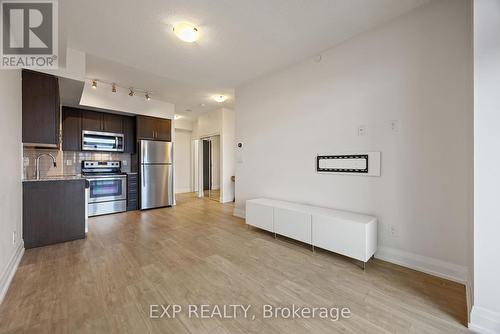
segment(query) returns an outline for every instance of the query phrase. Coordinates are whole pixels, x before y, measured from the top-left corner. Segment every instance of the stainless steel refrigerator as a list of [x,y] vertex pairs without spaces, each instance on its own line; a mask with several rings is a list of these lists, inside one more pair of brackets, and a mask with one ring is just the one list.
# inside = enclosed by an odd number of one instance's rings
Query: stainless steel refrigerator
[[173,205],[174,194],[173,189],[173,144],[169,142],[142,140],[140,142],[140,150],[139,154],[140,160],[140,181],[141,185],[140,200],[140,209],[148,209]]

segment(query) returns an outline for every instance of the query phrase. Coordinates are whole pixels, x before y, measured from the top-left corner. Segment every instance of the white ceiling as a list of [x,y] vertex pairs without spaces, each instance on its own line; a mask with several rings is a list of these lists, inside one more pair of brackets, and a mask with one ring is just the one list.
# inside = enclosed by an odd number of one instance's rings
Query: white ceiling
[[[402,14],[429,0],[191,0],[66,0],[59,2],[61,44],[87,53],[87,73],[89,77],[152,90],[156,97],[176,104],[176,111],[192,109],[192,114],[213,109],[218,105],[210,100],[210,95],[222,93],[230,95],[231,99],[224,104],[230,108],[234,102],[234,88],[257,77],[285,67],[319,53],[355,35]],[[199,26],[200,40],[193,44],[179,41],[172,32],[172,24],[181,21],[187,21]]]

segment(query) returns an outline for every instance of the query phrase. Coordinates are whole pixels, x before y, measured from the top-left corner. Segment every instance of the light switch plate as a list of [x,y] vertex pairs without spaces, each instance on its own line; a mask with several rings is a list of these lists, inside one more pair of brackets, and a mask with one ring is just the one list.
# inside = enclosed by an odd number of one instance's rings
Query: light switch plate
[[399,121],[397,120],[391,120],[390,123],[390,130],[395,133],[399,132]]
[[122,163],[123,166],[127,166],[128,164],[127,160],[123,160]]
[[358,136],[365,136],[366,134],[366,126],[362,125],[358,127],[358,132],[357,130]]

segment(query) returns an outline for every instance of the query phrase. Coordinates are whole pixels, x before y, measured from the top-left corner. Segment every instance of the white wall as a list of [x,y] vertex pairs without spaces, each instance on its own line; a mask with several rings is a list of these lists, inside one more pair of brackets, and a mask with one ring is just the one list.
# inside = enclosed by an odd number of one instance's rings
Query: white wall
[[86,56],[85,52],[70,48],[66,48],[66,52],[64,61],[64,65],[61,61],[64,57],[59,57],[59,68],[54,70],[38,70],[41,72],[47,73],[51,75],[81,81],[85,81],[86,71]]
[[474,89],[475,93],[474,112],[474,148],[475,152],[474,187],[474,304],[471,316],[471,328],[482,333],[500,333],[500,270],[499,266],[500,246],[498,239],[500,235],[500,219],[498,214],[500,181],[499,167],[500,135],[498,128],[500,120],[500,0],[474,0]]
[[[2,70],[0,74],[0,133],[2,145],[2,154],[4,158],[0,166],[0,246],[0,302],[1,302],[15,270],[18,261],[22,255],[23,246],[22,239],[22,148],[21,144],[22,140],[21,77],[20,70]],[[16,240],[13,244],[13,232],[16,232]]]
[[221,163],[222,159],[220,145],[221,147],[221,143],[220,136],[216,134],[216,136],[211,137],[211,151],[212,149],[211,156],[211,178],[212,176],[211,185],[211,189],[214,190],[220,189],[221,167]]
[[192,164],[192,191],[197,192],[199,191],[200,168],[199,163],[200,158],[199,145],[200,147],[199,139],[192,139],[192,160],[191,158]]
[[175,173],[175,193],[183,193],[190,192],[192,188],[191,182],[192,178],[191,155],[191,131],[182,130],[177,128],[175,130],[174,159]]
[[[236,165],[236,215],[244,214],[245,200],[260,197],[274,198],[377,215],[379,219],[379,257],[424,271],[463,282],[467,280],[468,229],[472,221],[472,167],[473,141],[471,6],[469,1],[446,0],[432,2],[371,31],[360,35],[322,54],[322,60],[310,59],[275,74],[261,78],[236,89],[236,141],[244,143],[241,155],[243,162]],[[382,151],[382,177],[372,177],[316,174],[314,157],[319,153],[337,153],[345,150]],[[390,120],[399,121],[399,132],[391,132]],[[357,136],[357,130],[360,125],[366,126],[366,136]],[[390,233],[390,226],[395,227],[395,236]]]
[[234,110],[224,108],[222,111],[222,142],[221,146],[223,159],[222,159],[221,182],[221,186],[224,190],[221,196],[221,202],[225,203],[233,201],[234,197],[234,183],[230,178],[235,175],[235,124],[235,114]]
[[183,119],[177,119],[175,120],[174,121],[174,127],[177,129],[192,131],[193,129],[193,122],[189,120]]
[[197,138],[205,137],[218,134],[221,134],[222,130],[222,109],[221,109],[201,114],[198,118],[196,124],[196,131],[195,129]]

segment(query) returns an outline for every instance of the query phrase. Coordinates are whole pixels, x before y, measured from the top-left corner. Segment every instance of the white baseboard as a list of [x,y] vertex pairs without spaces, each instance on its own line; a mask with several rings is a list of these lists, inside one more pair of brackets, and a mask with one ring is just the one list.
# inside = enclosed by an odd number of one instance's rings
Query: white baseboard
[[392,248],[380,246],[375,254],[376,258],[412,269],[443,278],[463,284],[466,284],[468,279],[468,270],[466,267],[433,258],[423,256],[407,252]]
[[470,323],[471,321],[471,317],[473,298],[473,289],[472,280],[470,276],[468,279],[468,280],[465,285],[466,291],[466,297],[467,317],[467,323]]
[[[459,265],[437,259],[416,254],[388,247],[380,246],[375,254],[375,257],[382,260],[415,270],[446,279],[466,285],[467,285],[469,277],[467,267]],[[245,210],[238,208],[234,208],[233,213],[234,216],[245,219]]]
[[0,304],[2,303],[5,296],[11,283],[15,273],[21,260],[24,253],[24,245],[21,241],[18,246],[3,272],[0,277]]
[[233,213],[234,216],[245,219],[245,210],[237,208],[234,208]]
[[485,334],[496,334],[500,333],[500,313],[495,312],[478,306],[472,306],[471,319],[468,328],[478,333]]

